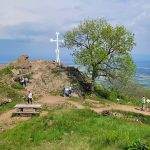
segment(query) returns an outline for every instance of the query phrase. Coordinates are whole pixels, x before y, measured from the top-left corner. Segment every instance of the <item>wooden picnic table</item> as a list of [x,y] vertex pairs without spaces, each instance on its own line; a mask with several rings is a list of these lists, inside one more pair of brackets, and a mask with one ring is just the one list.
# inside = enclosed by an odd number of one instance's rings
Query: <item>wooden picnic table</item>
[[42,108],[41,104],[18,104],[13,107],[15,108],[18,110],[14,113],[17,114],[39,114],[40,112],[38,111]]

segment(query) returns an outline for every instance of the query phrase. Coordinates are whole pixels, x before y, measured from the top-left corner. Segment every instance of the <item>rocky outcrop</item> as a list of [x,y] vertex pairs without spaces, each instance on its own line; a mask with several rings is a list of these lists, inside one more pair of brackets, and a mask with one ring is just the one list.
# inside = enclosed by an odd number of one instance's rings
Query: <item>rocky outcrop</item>
[[74,68],[66,67],[62,64],[60,66],[56,63],[53,61],[41,60],[37,60],[29,61],[29,56],[27,55],[23,55],[20,57],[15,61],[10,64],[12,69],[12,74],[6,78],[9,79],[7,83],[11,82],[10,83],[10,84],[21,81],[23,77],[27,77],[29,80],[29,82],[25,88],[27,89],[25,90],[30,90],[33,92],[34,96],[38,98],[40,96],[52,94],[56,94],[56,95],[60,94],[65,86],[70,86],[74,87],[74,91],[78,91],[75,93],[80,93],[81,96],[81,90],[84,94],[86,88],[89,86],[86,83],[86,81],[82,75],[78,70]]
[[38,97],[43,95],[56,94],[60,93],[64,86],[69,85],[70,85],[70,80],[65,72],[56,71],[60,68],[57,65],[50,61],[40,60],[36,60],[31,62],[32,67],[31,68],[31,75],[29,81],[30,81],[27,87],[28,90],[32,90],[35,96]]
[[31,67],[31,62],[28,60],[29,56],[27,55],[23,55],[21,56],[15,61],[10,64],[13,65],[14,69],[12,70],[15,75],[20,74],[18,73],[22,74],[25,74],[29,72],[32,66]]
[[24,62],[22,63],[27,62],[30,60],[28,60],[29,56],[27,55],[23,55],[21,56],[17,59],[18,64],[19,63],[20,63]]
[[10,99],[6,100],[0,102],[0,106],[6,105],[7,103],[11,103],[13,101]]

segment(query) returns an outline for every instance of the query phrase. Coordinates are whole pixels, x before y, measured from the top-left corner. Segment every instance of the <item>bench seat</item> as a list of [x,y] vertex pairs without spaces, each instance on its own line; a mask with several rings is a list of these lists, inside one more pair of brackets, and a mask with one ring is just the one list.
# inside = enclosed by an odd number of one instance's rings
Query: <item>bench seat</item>
[[17,109],[16,112],[13,113],[14,116],[19,115],[25,116],[24,115],[26,116],[31,115],[29,116],[34,115],[38,114],[36,115],[40,114],[40,111],[38,111],[42,108],[40,104],[18,104],[14,107]]
[[17,108],[29,108],[38,109],[39,108],[40,109],[41,108],[41,104],[18,104],[14,107]]
[[41,112],[14,112],[14,114],[39,114]]

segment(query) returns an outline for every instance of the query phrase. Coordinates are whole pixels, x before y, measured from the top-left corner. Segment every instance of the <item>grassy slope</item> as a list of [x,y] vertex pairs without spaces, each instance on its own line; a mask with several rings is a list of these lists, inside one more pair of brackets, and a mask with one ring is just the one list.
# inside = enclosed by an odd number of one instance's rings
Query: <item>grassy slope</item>
[[[113,90],[114,91],[111,91],[108,89],[104,87],[99,84],[96,84],[95,82],[95,94],[91,96],[93,97],[90,98],[102,101],[105,103],[116,103],[126,105],[136,106],[140,106],[141,104],[141,97],[144,95],[140,96],[138,94],[135,98],[135,96],[131,96],[129,93],[125,94],[126,93],[117,92]],[[141,88],[142,91],[148,94],[150,94],[149,90],[144,88],[143,89]],[[136,90],[135,92],[132,88],[133,92],[134,93],[138,93]],[[119,101],[117,100],[118,98],[119,100]]]
[[0,135],[0,149],[5,150],[11,149],[16,150],[20,149],[21,150],[43,150],[41,149],[47,150],[51,149],[58,150],[88,150],[86,149],[95,150],[116,150],[123,149],[130,143],[139,139],[148,142],[150,145],[150,126],[147,124],[126,121],[115,117],[104,117],[97,114],[88,110],[70,110],[66,111],[62,110],[56,110],[53,112],[49,113],[49,115],[42,118],[33,118],[30,120],[23,123],[19,123],[16,127],[5,132]]
[[7,99],[12,99],[13,102],[2,106],[0,108],[0,113],[4,112],[5,111],[13,108],[15,104],[16,104],[24,100],[24,95],[22,95],[18,93],[18,89],[13,89],[15,88],[10,86],[10,85],[2,83],[0,83],[0,93],[1,97],[5,97],[5,101],[7,97]]
[[22,102],[25,98],[25,96],[18,93],[18,89],[13,89],[15,88],[10,86],[10,85],[2,83],[0,83],[0,93],[1,97],[0,95],[0,100],[5,98],[5,100],[10,99],[12,99],[12,103],[9,103],[0,107],[0,113],[4,112],[4,111],[12,109],[16,104]]
[[18,91],[24,89],[22,85],[16,83],[8,84],[4,83],[4,81],[2,79],[7,76],[8,78],[12,78],[12,71],[13,67],[12,66],[8,66],[8,67],[1,69],[0,70],[0,102],[8,99],[12,99],[13,102],[0,107],[0,113],[4,112],[5,111],[13,108],[15,104],[16,104],[24,99],[24,96],[18,93]]
[[[150,128],[149,126],[150,118],[145,118],[149,120],[145,122],[145,124],[134,122],[132,122],[114,117],[103,117],[96,114],[90,111],[86,110],[74,110],[68,111],[60,110],[56,110],[45,117],[41,118],[33,118],[30,120],[23,123],[20,123],[14,128],[2,133],[0,136],[0,149],[5,150],[11,149],[12,150],[18,149],[23,150],[43,150],[43,149],[47,150],[51,149],[52,150],[63,150],[70,149],[85,150],[90,149],[97,150],[101,149],[110,150],[117,150],[122,149],[126,147],[126,145],[139,139],[148,142],[150,145]],[[17,89],[18,90],[23,88],[18,85],[14,84],[10,86],[2,83],[0,83],[0,93],[3,97],[7,97],[13,99],[13,103],[0,107],[0,113],[7,110],[12,108],[16,103],[22,99],[22,96],[17,93]],[[106,99],[110,98],[102,94],[97,96],[91,97],[101,101],[101,103],[112,103],[112,101]],[[8,68],[0,72],[0,76],[5,75],[11,75],[11,70]],[[128,101],[123,101],[123,103],[128,103]],[[52,121],[55,123],[51,125]],[[102,99],[100,96],[105,97]],[[132,103],[135,104],[135,102]]]

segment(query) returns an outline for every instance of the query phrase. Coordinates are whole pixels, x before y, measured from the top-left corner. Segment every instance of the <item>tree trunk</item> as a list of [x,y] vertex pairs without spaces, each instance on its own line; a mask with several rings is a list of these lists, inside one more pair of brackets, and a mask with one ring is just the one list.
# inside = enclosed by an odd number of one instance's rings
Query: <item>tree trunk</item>
[[95,72],[93,68],[92,76],[91,89],[92,92],[94,92],[94,88],[95,76]]
[[91,91],[93,94],[94,90],[94,82],[92,82],[91,85]]

